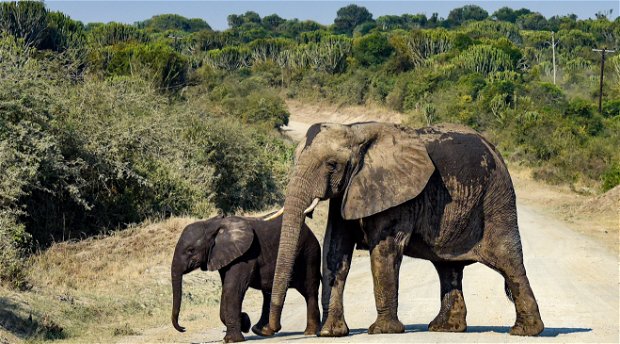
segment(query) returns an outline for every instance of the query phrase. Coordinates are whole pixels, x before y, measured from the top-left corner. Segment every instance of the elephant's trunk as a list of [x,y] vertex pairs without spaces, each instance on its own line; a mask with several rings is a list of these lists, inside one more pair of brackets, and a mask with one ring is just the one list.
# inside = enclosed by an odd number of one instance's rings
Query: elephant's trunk
[[171,317],[172,323],[175,329],[180,332],[185,332],[185,327],[180,326],[178,322],[181,304],[182,294],[182,284],[183,274],[181,270],[175,267],[176,264],[173,262],[171,277],[173,294],[173,298],[172,315]]
[[296,172],[291,179],[288,185],[288,190],[284,206],[284,210],[280,241],[272,291],[270,315],[269,316],[269,327],[276,332],[282,328],[280,324],[282,309],[296,256],[300,234],[305,218],[304,210],[308,208],[314,198],[311,192],[314,191],[308,178]]

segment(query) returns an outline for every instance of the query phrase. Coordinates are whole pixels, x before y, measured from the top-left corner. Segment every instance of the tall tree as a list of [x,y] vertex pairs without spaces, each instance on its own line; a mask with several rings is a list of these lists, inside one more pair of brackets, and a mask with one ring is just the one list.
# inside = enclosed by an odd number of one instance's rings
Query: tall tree
[[234,14],[232,14],[227,16],[227,21],[229,28],[236,28],[241,26],[244,22],[242,16]]
[[519,16],[516,23],[523,29],[530,30],[547,30],[548,26],[547,19],[541,14],[537,12],[533,12],[535,13],[530,13]]
[[341,34],[352,34],[355,27],[365,22],[373,21],[371,13],[364,7],[352,4],[345,7],[341,8],[337,11],[337,16],[334,21],[334,32]]
[[287,21],[276,14],[272,14],[272,15],[265,16],[262,20],[263,25],[268,29],[272,30],[279,26],[281,24]]
[[491,16],[497,20],[511,22],[511,23],[515,23],[518,16],[516,12],[512,9],[508,7],[502,7],[493,13]]
[[462,7],[453,9],[449,14],[447,19],[450,25],[459,25],[468,20],[477,20],[477,21],[486,19],[488,16],[488,12],[476,5],[467,5]]
[[48,12],[42,1],[13,1],[9,2],[0,2],[0,31],[5,31],[13,35],[18,38],[22,38],[27,46],[33,46],[38,47],[39,43],[44,39],[48,23]]

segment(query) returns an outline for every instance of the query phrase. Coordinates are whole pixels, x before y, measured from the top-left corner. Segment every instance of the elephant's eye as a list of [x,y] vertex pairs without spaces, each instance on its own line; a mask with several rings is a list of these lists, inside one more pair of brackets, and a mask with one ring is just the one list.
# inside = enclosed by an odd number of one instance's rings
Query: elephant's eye
[[335,171],[337,169],[338,163],[336,161],[330,160],[326,162],[327,168],[331,171]]

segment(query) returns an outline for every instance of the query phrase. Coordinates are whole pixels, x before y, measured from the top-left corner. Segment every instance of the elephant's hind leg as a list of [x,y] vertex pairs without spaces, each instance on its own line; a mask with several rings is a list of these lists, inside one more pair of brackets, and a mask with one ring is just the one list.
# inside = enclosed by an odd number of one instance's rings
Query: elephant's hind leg
[[304,298],[306,302],[307,308],[307,325],[303,335],[317,335],[320,329],[320,315],[318,303],[318,284],[314,290],[310,290],[300,289],[299,292]]
[[263,303],[262,308],[261,317],[257,323],[252,327],[252,332],[260,336],[270,336],[274,335],[274,331],[268,326],[269,320],[270,303],[271,297],[271,292],[262,291],[263,299]]
[[466,320],[467,311],[462,290],[462,283],[464,264],[460,262],[433,262],[439,276],[441,291],[441,307],[438,314],[428,327],[429,331],[448,332],[461,332],[465,331],[467,327]]
[[544,324],[540,316],[539,309],[524,268],[521,264],[522,269],[515,269],[518,271],[510,271],[513,269],[508,269],[502,272],[509,290],[511,294],[511,298],[515,305],[517,315],[515,324],[510,331],[510,335],[531,336],[535,336],[541,333],[544,328]]
[[507,240],[499,240],[497,237],[492,246],[494,249],[485,250],[482,262],[486,265],[496,270],[504,277],[506,285],[506,290],[509,297],[514,303],[516,311],[516,320],[515,324],[510,331],[510,335],[531,336],[535,336],[541,333],[544,328],[544,324],[540,316],[538,305],[528,279],[524,265],[520,240],[518,236],[518,232],[515,228],[516,239],[512,236]]
[[371,247],[371,264],[374,286],[374,290],[377,312],[377,320],[369,327],[368,334],[391,333],[400,333],[404,332],[404,326],[397,317],[398,301],[398,294],[399,272],[403,254],[401,250],[397,247],[394,237],[390,236],[380,241],[373,247]]

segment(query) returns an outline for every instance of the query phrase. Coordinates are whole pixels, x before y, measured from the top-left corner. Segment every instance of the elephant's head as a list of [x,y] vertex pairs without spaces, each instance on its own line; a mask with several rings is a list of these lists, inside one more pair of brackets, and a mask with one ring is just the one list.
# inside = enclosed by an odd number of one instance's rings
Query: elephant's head
[[416,133],[391,124],[373,123],[360,123],[348,125],[322,123],[312,125],[296,151],[296,163],[288,185],[283,211],[283,222],[271,300],[270,327],[275,331],[280,330],[280,319],[287,286],[293,265],[301,227],[304,221],[305,214],[311,212],[319,201],[337,197],[342,197],[341,217],[348,220],[366,217],[403,203],[417,196],[424,188],[434,170],[434,166],[423,144]]
[[245,253],[250,247],[253,241],[254,233],[246,220],[235,217],[222,218],[217,217],[205,221],[201,221],[190,224],[183,231],[176,246],[171,266],[171,275],[173,295],[172,324],[179,332],[184,332],[185,328],[179,325],[178,320],[181,305],[182,287],[182,276],[200,267],[203,270],[215,271],[224,267]]

